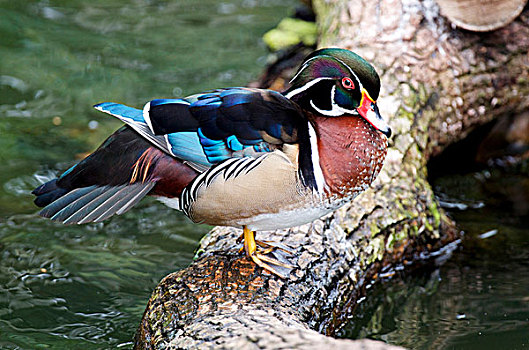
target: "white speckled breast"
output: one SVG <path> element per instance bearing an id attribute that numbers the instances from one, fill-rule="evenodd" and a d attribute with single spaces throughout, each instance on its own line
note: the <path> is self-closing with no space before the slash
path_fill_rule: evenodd
<path id="1" fill-rule="evenodd" d="M 344 116 L 336 118 L 319 118 L 315 119 L 316 130 L 318 134 L 318 147 L 321 167 L 327 184 L 330 198 L 333 202 L 350 200 L 369 187 L 381 170 L 387 151 L 387 138 L 381 133 L 377 131 L 366 121 L 362 118 L 357 116 Z"/>

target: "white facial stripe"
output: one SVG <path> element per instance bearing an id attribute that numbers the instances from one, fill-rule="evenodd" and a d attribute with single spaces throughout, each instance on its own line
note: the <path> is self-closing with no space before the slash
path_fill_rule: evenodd
<path id="1" fill-rule="evenodd" d="M 358 112 L 355 110 L 349 110 L 339 106 L 339 105 L 335 103 L 334 98 L 335 94 L 336 86 L 333 86 L 331 90 L 331 103 L 332 107 L 331 110 L 324 110 L 319 108 L 314 104 L 312 100 L 310 100 L 310 104 L 315 110 L 321 114 L 328 116 L 332 116 L 334 117 L 343 115 L 347 113 L 350 114 L 354 115 L 358 115 Z"/>
<path id="2" fill-rule="evenodd" d="M 332 109 L 330 110 L 323 110 L 319 108 L 314 104 L 312 100 L 311 99 L 310 103 L 313 108 L 318 112 L 326 116 L 334 116 L 332 117 L 340 116 L 346 114 L 354 115 L 358 115 L 358 112 L 355 110 L 350 110 L 343 108 L 336 104 L 332 100 Z"/>
<path id="3" fill-rule="evenodd" d="M 304 91 L 305 91 L 314 85 L 323 80 L 333 80 L 333 78 L 327 77 L 322 77 L 312 80 L 306 84 L 301 87 L 297 89 L 293 90 L 284 96 L 290 99 L 294 96 Z"/>
<path id="4" fill-rule="evenodd" d="M 306 61 L 300 69 L 296 74 L 289 82 L 290 83 L 295 80 L 298 76 L 299 75 L 300 75 L 302 71 L 308 67 L 309 63 L 310 62 L 315 59 L 319 57 L 317 56 Z"/>
<path id="5" fill-rule="evenodd" d="M 150 102 L 147 102 L 144 107 L 143 110 L 143 117 L 146 123 L 150 129 L 153 134 L 154 134 L 154 132 L 150 116 Z"/>
<path id="6" fill-rule="evenodd" d="M 323 175 L 319 160 L 319 154 L 317 142 L 317 137 L 315 131 L 310 122 L 308 122 L 309 139 L 311 148 L 311 157 L 314 175 L 317 187 L 317 192 L 321 195 L 323 194 L 326 184 L 325 179 Z"/>

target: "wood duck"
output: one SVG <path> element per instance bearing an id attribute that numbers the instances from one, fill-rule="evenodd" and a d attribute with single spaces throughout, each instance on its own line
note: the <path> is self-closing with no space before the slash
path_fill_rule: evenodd
<path id="1" fill-rule="evenodd" d="M 293 267 L 267 255 L 270 250 L 257 248 L 254 234 L 256 230 L 272 230 L 292 227 L 310 222 L 338 208 L 367 188 L 377 176 L 385 159 L 390 128 L 380 115 L 376 103 L 380 88 L 379 76 L 371 65 L 357 54 L 345 49 L 325 48 L 314 52 L 307 57 L 291 81 L 291 87 L 282 94 L 271 90 L 239 87 L 220 89 L 183 98 L 151 100 L 142 110 L 111 102 L 98 103 L 94 108 L 118 118 L 126 124 L 109 137 L 97 150 L 59 176 L 34 190 L 36 205 L 43 207 L 40 216 L 68 224 L 99 222 L 115 214 L 123 214 L 147 195 L 155 196 L 168 206 L 181 211 L 194 222 L 215 225 L 243 227 L 244 251 L 255 263 L 277 275 L 281 275 L 272 265 Z"/>

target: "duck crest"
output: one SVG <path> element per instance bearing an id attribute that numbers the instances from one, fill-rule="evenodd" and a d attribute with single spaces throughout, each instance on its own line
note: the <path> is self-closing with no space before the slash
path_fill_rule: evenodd
<path id="1" fill-rule="evenodd" d="M 387 138 L 377 131 L 360 116 L 343 116 L 336 118 L 331 117 L 327 118 L 323 117 L 314 118 L 313 123 L 318 136 L 318 148 L 320 164 L 331 199 L 349 199 L 368 188 L 381 170 L 387 151 Z"/>

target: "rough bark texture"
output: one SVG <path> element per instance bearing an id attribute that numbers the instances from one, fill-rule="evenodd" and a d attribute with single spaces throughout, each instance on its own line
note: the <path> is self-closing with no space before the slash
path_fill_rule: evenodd
<path id="1" fill-rule="evenodd" d="M 529 15 L 527 8 L 518 19 L 503 29 L 487 34 L 477 34 L 453 29 L 439 14 L 434 1 L 400 0 L 360 1 L 318 0 L 314 3 L 321 33 L 320 46 L 338 46 L 352 49 L 373 63 L 381 75 L 383 88 L 378 104 L 395 132 L 382 173 L 371 188 L 349 205 L 316 222 L 288 230 L 258 233 L 258 238 L 280 242 L 296 253 L 290 260 L 299 267 L 292 271 L 288 280 L 282 280 L 257 267 L 238 252 L 237 238 L 242 231 L 228 228 L 216 228 L 203 239 L 196 259 L 189 268 L 169 275 L 158 285 L 149 302 L 136 336 L 136 348 L 229 348 L 238 349 L 315 348 L 330 347 L 354 349 L 387 349 L 390 345 L 369 341 L 334 340 L 319 333 L 331 335 L 346 313 L 351 311 L 369 283 L 374 279 L 390 274 L 394 267 L 421 259 L 459 238 L 454 226 L 439 207 L 427 179 L 427 161 L 450 144 L 462 139 L 474 128 L 503 114 L 520 112 L 529 107 Z"/>

